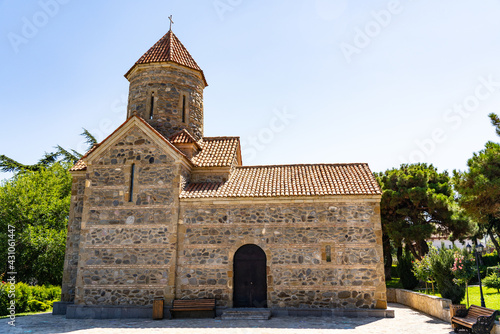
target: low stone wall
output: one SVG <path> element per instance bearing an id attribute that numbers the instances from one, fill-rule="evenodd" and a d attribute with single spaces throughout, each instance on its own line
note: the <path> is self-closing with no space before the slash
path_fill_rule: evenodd
<path id="1" fill-rule="evenodd" d="M 451 300 L 427 295 L 409 290 L 389 288 L 387 290 L 387 301 L 390 303 L 397 303 L 405 305 L 440 319 L 451 323 L 450 312 Z M 497 321 L 491 333 L 492 334 L 500 334 L 500 325 Z"/>
<path id="2" fill-rule="evenodd" d="M 402 304 L 430 315 L 451 323 L 450 314 L 450 310 L 451 300 L 428 295 L 408 290 L 400 289 L 395 289 L 389 288 L 387 291 L 387 296 L 388 302 L 393 302 Z"/>

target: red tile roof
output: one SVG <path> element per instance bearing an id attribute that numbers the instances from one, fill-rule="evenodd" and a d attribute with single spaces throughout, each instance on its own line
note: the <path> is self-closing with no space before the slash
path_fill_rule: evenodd
<path id="1" fill-rule="evenodd" d="M 199 145 L 193 137 L 186 129 L 182 129 L 182 130 L 176 133 L 169 138 L 169 141 L 173 144 L 194 144 L 199 147 L 201 147 Z"/>
<path id="2" fill-rule="evenodd" d="M 239 160 L 238 156 L 239 148 L 239 137 L 206 137 L 197 143 L 187 130 L 181 130 L 170 137 L 168 141 L 170 145 L 189 143 L 194 143 L 201 150 L 191 161 L 195 167 L 231 167 L 235 159 Z M 86 166 L 83 160 L 80 160 L 69 170 L 76 171 L 86 170 Z M 158 135 L 165 138 L 159 133 L 140 117 L 134 116 L 138 118 L 150 128 Z M 84 156 L 85 157 L 91 153 L 94 149 L 90 149 Z M 180 153 L 184 155 L 178 148 L 174 148 Z"/>
<path id="3" fill-rule="evenodd" d="M 357 164 L 330 164 L 296 165 L 235 167 L 228 181 L 224 183 L 190 183 L 181 194 L 180 198 L 219 198 L 242 197 L 269 197 L 292 196 L 356 195 L 377 195 L 381 194 L 379 186 L 367 164 L 361 163 Z"/>
<path id="4" fill-rule="evenodd" d="M 235 159 L 238 159 L 239 145 L 239 137 L 204 137 L 199 143 L 202 149 L 192 160 L 193 164 L 198 167 L 228 167 L 232 166 Z"/>
<path id="5" fill-rule="evenodd" d="M 83 160 L 83 158 L 85 158 L 86 157 L 98 147 L 99 147 L 100 143 L 96 144 L 94 144 L 80 159 L 74 164 L 72 168 L 70 168 L 70 171 L 84 171 L 88 168 Z"/>
<path id="6" fill-rule="evenodd" d="M 173 62 L 201 72 L 204 81 L 206 82 L 203 72 L 187 50 L 174 33 L 170 30 L 143 55 L 126 74 L 126 77 L 136 65 L 141 64 L 164 62 Z"/>
<path id="7" fill-rule="evenodd" d="M 77 161 L 70 170 L 71 171 L 85 171 L 87 168 L 86 164 L 81 159 Z"/>

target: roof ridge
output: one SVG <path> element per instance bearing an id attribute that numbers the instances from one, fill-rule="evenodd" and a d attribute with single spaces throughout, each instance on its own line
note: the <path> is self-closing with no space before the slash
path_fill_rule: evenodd
<path id="1" fill-rule="evenodd" d="M 202 148 L 200 144 L 191 134 L 188 130 L 184 128 L 178 131 L 169 137 L 168 139 L 172 144 L 177 145 L 187 144 L 194 145 L 200 150 Z M 183 135 L 185 139 L 187 137 L 186 141 L 183 139 Z"/>
<path id="2" fill-rule="evenodd" d="M 304 166 L 350 166 L 359 165 L 368 166 L 368 163 L 304 163 L 300 164 L 283 164 L 261 165 L 239 166 L 235 166 L 235 168 L 254 168 L 273 167 L 283 167 Z"/>
<path id="3" fill-rule="evenodd" d="M 240 136 L 213 136 L 211 137 L 202 137 L 202 140 L 209 140 L 226 139 L 240 139 Z"/>
<path id="4" fill-rule="evenodd" d="M 172 54 L 173 50 L 172 43 L 172 32 L 173 31 L 169 30 L 166 35 L 168 40 L 167 58 L 168 59 L 172 59 Z"/>
<path id="5" fill-rule="evenodd" d="M 186 133 L 190 139 L 192 139 L 194 143 L 198 142 L 196 140 L 190 133 L 187 129 L 184 128 L 176 132 L 168 138 L 170 140 L 175 137 L 181 134 L 182 133 Z"/>

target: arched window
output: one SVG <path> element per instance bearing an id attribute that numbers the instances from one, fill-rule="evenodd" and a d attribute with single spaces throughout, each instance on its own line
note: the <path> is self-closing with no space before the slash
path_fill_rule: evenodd
<path id="1" fill-rule="evenodd" d="M 133 197 L 134 183 L 135 165 L 136 164 L 132 164 L 131 168 L 130 179 L 129 196 L 129 202 L 133 202 Z"/>
<path id="2" fill-rule="evenodd" d="M 150 101 L 150 108 L 149 119 L 153 119 L 155 103 L 155 93 L 153 92 L 151 92 Z"/>
<path id="3" fill-rule="evenodd" d="M 186 97 L 184 94 L 182 97 L 182 122 L 185 123 L 186 123 Z"/>
<path id="4" fill-rule="evenodd" d="M 325 245 L 326 261 L 326 262 L 330 262 L 332 261 L 331 256 L 331 246 L 327 245 L 326 247 Z"/>

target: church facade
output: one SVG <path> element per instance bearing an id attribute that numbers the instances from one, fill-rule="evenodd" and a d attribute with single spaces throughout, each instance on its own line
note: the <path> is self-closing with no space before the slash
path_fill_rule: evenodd
<path id="1" fill-rule="evenodd" d="M 126 317 L 128 310 L 151 310 L 154 298 L 163 298 L 167 307 L 175 299 L 215 298 L 218 310 L 234 307 L 266 307 L 272 310 L 295 309 L 383 309 L 387 307 L 383 262 L 380 211 L 381 192 L 367 164 L 320 164 L 243 166 L 239 137 L 203 137 L 204 114 L 203 91 L 207 84 L 203 72 L 173 32 L 169 32 L 141 57 L 125 75 L 130 84 L 127 120 L 106 139 L 91 149 L 72 169 L 73 184 L 61 301 L 68 307 L 67 317 L 97 317 L 104 310 L 115 317 Z"/>

